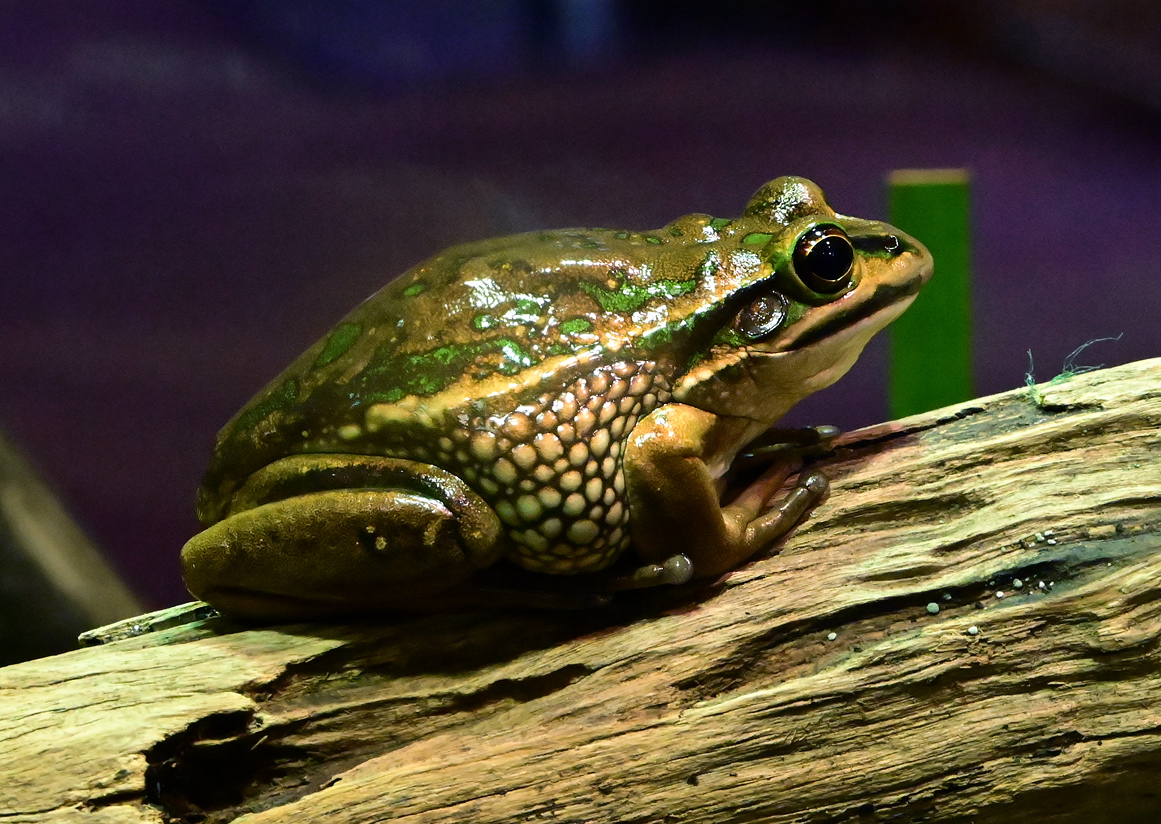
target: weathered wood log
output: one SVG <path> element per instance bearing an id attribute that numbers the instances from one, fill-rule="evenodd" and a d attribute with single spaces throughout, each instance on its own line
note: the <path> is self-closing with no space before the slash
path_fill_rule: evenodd
<path id="1" fill-rule="evenodd" d="M 1161 359 L 1077 376 L 850 433 L 821 465 L 834 481 L 833 497 L 775 554 L 699 591 L 630 594 L 608 609 L 583 613 L 473 613 L 351 624 L 245 629 L 212 618 L 0 670 L 0 819 L 21 822 L 417 822 L 1124 822 L 1161 820 L 1161 570 Z"/>

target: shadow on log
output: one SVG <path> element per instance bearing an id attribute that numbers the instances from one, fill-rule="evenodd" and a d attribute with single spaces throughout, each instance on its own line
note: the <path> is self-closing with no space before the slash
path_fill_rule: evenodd
<path id="1" fill-rule="evenodd" d="M 850 433 L 820 465 L 834 481 L 832 499 L 772 557 L 755 562 L 706 590 L 630 596 L 611 609 L 588 613 L 478 613 L 407 618 L 391 622 L 245 629 L 214 617 L 0 670 L 0 815 L 8 822 L 433 822 L 953 822 L 1154 822 L 1161 816 L 1161 539 L 1161 359 L 1073 377 Z"/>

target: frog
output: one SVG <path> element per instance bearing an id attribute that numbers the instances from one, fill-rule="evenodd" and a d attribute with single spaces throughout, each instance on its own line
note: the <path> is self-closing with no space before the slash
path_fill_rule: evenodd
<path id="1" fill-rule="evenodd" d="M 907 308 L 932 274 L 932 256 L 918 240 L 885 223 L 836 213 L 815 182 L 787 175 L 761 186 L 736 219 L 689 213 L 652 232 L 588 228 L 530 232 L 453 246 L 401 274 L 347 315 L 242 408 L 220 432 L 196 502 L 202 529 L 181 550 L 182 571 L 189 591 L 229 615 L 252 620 L 308 619 L 354 613 L 428 611 L 507 604 L 547 606 L 571 604 L 569 593 L 623 593 L 646 588 L 712 582 L 773 549 L 826 499 L 830 487 L 824 473 L 805 469 L 795 437 L 774 426 L 798 401 L 836 381 L 850 369 L 869 340 Z M 738 489 L 727 492 L 741 464 L 765 448 L 774 456 Z M 814 443 L 831 436 L 816 427 Z"/>

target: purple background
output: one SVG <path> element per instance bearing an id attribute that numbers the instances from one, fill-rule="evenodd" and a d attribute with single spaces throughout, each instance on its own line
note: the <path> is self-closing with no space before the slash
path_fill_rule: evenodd
<path id="1" fill-rule="evenodd" d="M 1032 348 L 1040 380 L 1053 376 L 1070 350 L 1089 339 L 1125 333 L 1121 342 L 1097 344 L 1081 362 L 1115 364 L 1160 354 L 1161 143 L 1157 117 L 1145 107 L 991 57 L 987 48 L 950 48 L 947 28 L 913 26 L 888 2 L 883 20 L 831 26 L 817 17 L 788 20 L 786 31 L 747 28 L 742 19 L 652 27 L 648 3 L 619 8 L 619 26 L 568 27 L 536 3 L 495 4 L 503 14 L 445 34 L 440 19 L 399 24 L 413 35 L 407 62 L 381 61 L 374 28 L 346 55 L 340 46 L 360 27 L 348 20 L 321 28 L 307 16 L 283 25 L 266 4 L 12 1 L 0 16 L 0 423 L 53 484 L 133 586 L 154 607 L 185 600 L 175 558 L 195 526 L 191 502 L 215 432 L 245 400 L 359 301 L 404 269 L 452 243 L 535 228 L 585 224 L 650 229 L 692 210 L 736 216 L 753 190 L 778 174 L 801 174 L 819 182 L 840 212 L 883 217 L 883 176 L 893 168 L 965 166 L 973 173 L 976 378 L 980 395 L 1021 385 Z M 881 342 L 843 382 L 799 407 L 794 421 L 856 426 L 884 419 Z"/>

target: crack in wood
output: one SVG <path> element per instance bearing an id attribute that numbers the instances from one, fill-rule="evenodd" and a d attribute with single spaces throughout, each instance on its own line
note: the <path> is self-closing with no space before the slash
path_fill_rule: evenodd
<path id="1" fill-rule="evenodd" d="M 845 526 L 852 528 L 877 528 L 887 525 L 935 517 L 953 517 L 968 512 L 975 511 L 991 502 L 991 497 L 981 492 L 956 492 L 947 494 L 915 495 L 908 498 L 890 501 L 881 501 L 858 505 L 846 510 L 841 514 Z"/>
<path id="2" fill-rule="evenodd" d="M 213 714 L 196 720 L 184 729 L 165 738 L 145 752 L 148 765 L 145 772 L 145 799 L 160 808 L 173 820 L 200 820 L 201 811 L 225 808 L 239 803 L 244 796 L 244 789 L 253 780 L 261 765 L 261 759 L 256 757 L 254 711 L 234 711 Z"/>
<path id="3" fill-rule="evenodd" d="M 401 746 L 397 735 L 386 735 L 365 740 L 344 740 L 332 749 L 311 746 L 312 734 L 339 716 L 353 712 L 364 713 L 378 704 L 415 704 L 416 695 L 378 699 L 365 695 L 357 706 L 344 705 L 341 695 L 329 697 L 336 705 L 328 709 L 315 706 L 309 716 L 280 718 L 276 691 L 255 689 L 267 696 L 262 717 L 251 711 L 214 714 L 201 719 L 155 745 L 147 752 L 146 791 L 136 796 L 162 809 L 172 822 L 201 822 L 215 819 L 214 811 L 240 808 L 257 799 L 287 804 L 335 782 L 343 771 Z M 564 689 L 592 673 L 590 666 L 570 664 L 545 673 L 522 678 L 500 678 L 475 692 L 429 695 L 424 714 L 426 725 L 440 716 L 478 715 L 488 705 L 526 704 Z M 326 672 L 317 659 L 298 667 L 297 678 L 304 678 L 303 669 L 318 670 L 313 676 L 325 680 Z"/>

